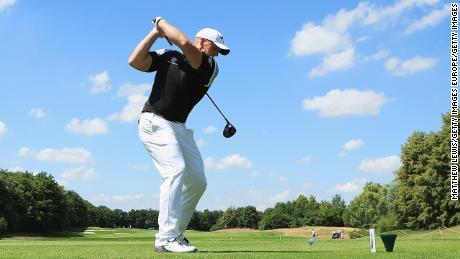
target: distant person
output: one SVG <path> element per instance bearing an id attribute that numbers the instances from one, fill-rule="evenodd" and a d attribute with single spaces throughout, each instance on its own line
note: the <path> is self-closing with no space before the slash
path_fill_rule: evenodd
<path id="1" fill-rule="evenodd" d="M 311 234 L 312 232 L 312 237 L 315 238 L 319 235 L 318 234 L 316 230 L 314 229 L 312 229 Z"/>
<path id="2" fill-rule="evenodd" d="M 333 231 L 332 234 L 332 239 L 339 239 L 341 235 L 339 231 Z"/>
<path id="3" fill-rule="evenodd" d="M 202 158 L 193 136 L 193 130 L 186 128 L 185 124 L 188 116 L 194 107 L 205 95 L 218 73 L 218 67 L 215 58 L 219 53 L 225 55 L 231 51 L 224 43 L 223 35 L 215 29 L 207 28 L 201 30 L 197 33 L 194 42 L 160 16 L 154 19 L 155 26 L 137 46 L 132 53 L 128 63 L 137 70 L 145 72 L 156 72 L 151 94 L 145 104 L 139 121 L 138 132 L 140 138 L 152 159 L 163 180 L 160 189 L 160 199 L 158 223 L 159 227 L 155 242 L 155 252 L 194 252 L 198 250 L 183 236 L 195 209 L 207 186 Z M 157 39 L 165 37 L 180 48 L 182 52 L 164 49 L 153 51 L 149 51 Z"/>

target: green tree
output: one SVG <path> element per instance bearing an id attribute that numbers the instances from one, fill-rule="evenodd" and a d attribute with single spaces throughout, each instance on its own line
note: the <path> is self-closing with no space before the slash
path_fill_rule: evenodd
<path id="1" fill-rule="evenodd" d="M 0 216 L 0 236 L 8 231 L 8 224 L 5 218 Z"/>
<path id="2" fill-rule="evenodd" d="M 221 228 L 234 228 L 238 226 L 238 218 L 237 211 L 235 208 L 231 207 L 226 210 L 223 215 L 219 220 L 217 224 L 218 227 Z"/>
<path id="3" fill-rule="evenodd" d="M 129 226 L 128 213 L 120 209 L 115 209 L 114 211 L 113 209 L 114 223 L 116 227 L 127 227 Z"/>
<path id="4" fill-rule="evenodd" d="M 28 209 L 31 203 L 34 198 L 31 194 L 33 175 L 27 172 L 23 173 L 17 172 L 13 173 L 3 170 L 1 175 L 4 182 L 5 187 L 3 191 L 6 196 L 2 196 L 2 208 L 3 206 L 3 201 L 7 201 L 5 204 L 8 209 L 1 209 L 6 212 L 7 210 L 6 219 L 9 224 L 9 228 L 12 232 L 21 231 L 29 231 L 33 226 L 32 220 L 28 216 Z M 8 204 L 8 200 L 11 202 Z"/>
<path id="5" fill-rule="evenodd" d="M 147 228 L 151 228 L 158 229 L 158 220 L 159 212 L 160 211 L 156 210 L 149 209 L 147 212 L 147 217 L 145 227 Z"/>
<path id="6" fill-rule="evenodd" d="M 203 213 L 199 211 L 194 211 L 194 213 L 193 213 L 190 221 L 187 227 L 189 229 L 195 230 L 199 231 L 203 229 L 202 223 L 202 215 Z"/>
<path id="7" fill-rule="evenodd" d="M 416 229 L 436 228 L 442 226 L 450 226 L 460 224 L 460 203 L 450 200 L 450 115 L 446 114 L 442 116 L 443 122 L 441 131 L 428 133 L 420 132 L 413 133 L 401 149 L 401 158 L 402 166 L 396 173 L 397 179 L 399 183 L 398 192 L 393 208 L 399 224 L 409 228 Z"/>
<path id="8" fill-rule="evenodd" d="M 270 209 L 266 209 L 264 213 L 262 218 L 259 223 L 259 229 L 262 230 L 281 228 L 287 228 L 291 225 L 292 218 L 285 214 L 283 214 L 281 210 L 279 210 L 268 208 Z"/>
<path id="9" fill-rule="evenodd" d="M 86 227 L 90 225 L 89 222 L 88 208 L 87 205 L 80 195 L 74 191 L 65 191 L 65 196 L 67 201 L 69 222 L 71 227 Z"/>
<path id="10" fill-rule="evenodd" d="M 91 218 L 92 218 L 94 224 L 99 227 L 114 227 L 115 225 L 115 216 L 111 209 L 105 206 L 100 206 L 96 207 L 92 206 L 89 209 L 89 213 Z"/>
<path id="11" fill-rule="evenodd" d="M 218 221 L 221 216 L 222 218 L 223 212 L 221 211 L 211 211 L 207 209 L 205 209 L 201 215 L 200 221 L 201 223 L 201 229 L 199 230 L 206 231 L 210 231 L 214 224 L 215 225 Z"/>
<path id="12" fill-rule="evenodd" d="M 54 180 L 53 176 L 49 175 L 43 172 L 33 176 L 32 187 L 32 197 L 34 198 L 31 205 L 28 210 L 28 214 L 39 231 L 58 230 L 63 230 L 69 226 L 68 213 L 69 213 L 67 203 L 64 194 L 64 189 Z"/>
<path id="13" fill-rule="evenodd" d="M 189 224 L 188 227 L 190 229 L 202 231 L 208 231 L 213 230 L 220 229 L 224 228 L 226 223 L 225 223 L 223 218 L 222 218 L 224 213 L 221 211 L 210 211 L 206 208 L 203 212 L 197 211 L 195 211 Z"/>
<path id="14" fill-rule="evenodd" d="M 245 207 L 239 208 L 237 209 L 238 221 L 238 227 L 248 228 L 257 229 L 260 218 L 260 214 L 259 213 L 254 206 L 247 206 Z"/>
<path id="15" fill-rule="evenodd" d="M 350 202 L 350 205 L 348 206 L 346 215 L 348 224 L 353 227 L 367 228 L 371 227 L 375 227 L 380 217 L 388 213 L 388 208 L 386 202 L 386 198 L 388 191 L 387 187 L 381 185 L 377 183 L 368 183 L 363 187 L 363 192 Z"/>
<path id="16" fill-rule="evenodd" d="M 64 196 L 64 189 L 56 183 L 53 177 L 43 172 L 36 175 L 26 172 L 5 172 L 2 176 L 6 184 L 11 200 L 11 212 L 7 220 L 12 231 L 38 231 L 61 230 L 69 227 L 68 212 L 68 205 Z"/>
<path id="17" fill-rule="evenodd" d="M 339 194 L 335 194 L 331 201 L 331 206 L 337 210 L 340 215 L 342 215 L 343 212 L 346 208 L 345 202 Z"/>
<path id="18" fill-rule="evenodd" d="M 298 195 L 300 196 L 292 203 L 293 208 L 291 213 L 286 215 L 292 215 L 291 227 L 300 227 L 306 225 L 313 225 L 317 224 L 318 220 L 318 214 L 319 204 L 316 200 L 314 196 L 309 196 L 308 198 L 302 195 Z M 286 211 L 282 213 L 289 213 L 289 211 Z"/>
<path id="19" fill-rule="evenodd" d="M 317 225 L 326 226 L 343 226 L 342 216 L 340 210 L 332 206 L 332 204 L 326 201 L 322 201 L 319 206 L 318 213 L 317 221 L 316 223 Z"/>
<path id="20" fill-rule="evenodd" d="M 149 213 L 147 210 L 144 209 L 140 210 L 131 210 L 128 214 L 128 216 L 131 227 L 145 229 L 143 228 L 149 228 L 145 226 L 147 220 L 150 223 L 152 223 L 150 219 L 149 221 Z"/>
<path id="21" fill-rule="evenodd" d="M 2 170 L 0 170 L 0 217 L 4 217 L 5 223 L 9 221 L 10 222 L 9 227 L 10 229 L 14 229 L 17 221 L 17 216 L 14 209 L 13 203 L 14 203 L 12 199 L 11 194 L 12 191 L 8 189 L 6 176 L 7 178 L 7 172 Z M 8 230 L 6 229 L 3 231 L 5 232 Z"/>
<path id="22" fill-rule="evenodd" d="M 397 219 L 395 210 L 394 209 L 394 205 L 398 197 L 399 189 L 399 182 L 397 178 L 396 178 L 388 185 L 387 186 L 387 190 L 388 190 L 385 203 L 387 207 L 387 214 L 381 216 L 377 223 L 377 229 L 381 232 L 385 232 L 391 230 L 398 229 L 400 226 Z"/>

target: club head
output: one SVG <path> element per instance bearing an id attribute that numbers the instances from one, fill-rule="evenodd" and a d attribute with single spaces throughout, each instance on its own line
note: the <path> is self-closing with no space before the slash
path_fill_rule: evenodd
<path id="1" fill-rule="evenodd" d="M 229 138 L 233 136 L 236 132 L 236 128 L 229 122 L 228 121 L 223 131 L 223 135 L 225 138 Z"/>

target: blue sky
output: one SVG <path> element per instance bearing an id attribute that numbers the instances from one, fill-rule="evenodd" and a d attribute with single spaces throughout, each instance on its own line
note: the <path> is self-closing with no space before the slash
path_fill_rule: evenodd
<path id="1" fill-rule="evenodd" d="M 0 0 L 0 168 L 35 172 L 46 171 L 68 189 L 72 189 L 94 204 L 124 209 L 158 208 L 158 196 L 161 179 L 137 135 L 137 117 L 150 91 L 154 75 L 133 70 L 127 63 L 130 53 L 151 28 L 151 19 L 159 14 L 191 38 L 203 27 L 213 27 L 222 32 L 231 51 L 230 55 L 217 57 L 220 71 L 209 92 L 238 131 L 232 139 L 224 139 L 221 132 L 225 123 L 208 99 L 203 99 L 189 116 L 187 126 L 193 130 L 205 163 L 208 188 L 198 206 L 200 210 L 255 205 L 260 211 L 281 201 L 294 200 L 299 194 L 313 195 L 319 200 L 329 200 L 338 192 L 347 203 L 360 193 L 365 182 L 390 183 L 394 177 L 393 173 L 400 165 L 400 148 L 414 131 L 438 131 L 441 124 L 441 114 L 449 111 L 449 2 L 435 0 L 365 1 L 234 1 L 221 8 L 216 2 L 200 5 L 190 1 L 46 1 Z M 169 48 L 165 40 L 159 40 L 152 49 Z"/>

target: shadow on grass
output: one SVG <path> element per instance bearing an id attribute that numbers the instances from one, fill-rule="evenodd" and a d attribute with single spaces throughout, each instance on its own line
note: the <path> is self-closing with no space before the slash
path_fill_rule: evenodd
<path id="1" fill-rule="evenodd" d="M 0 236 L 0 241 L 1 239 L 14 238 L 20 237 L 29 238 L 65 238 L 84 237 L 83 232 L 87 229 L 85 228 L 77 228 L 73 229 L 64 231 L 58 231 L 36 232 L 23 232 L 7 233 Z"/>
<path id="2" fill-rule="evenodd" d="M 264 250 L 260 251 L 250 250 L 224 250 L 220 251 L 199 251 L 198 253 L 202 254 L 203 253 L 217 254 L 222 253 L 222 254 L 229 253 L 280 253 L 284 254 L 284 253 L 288 254 L 299 253 L 309 253 L 314 252 L 312 251 L 289 251 L 271 250 Z M 316 253 L 319 251 L 314 251 Z"/>

